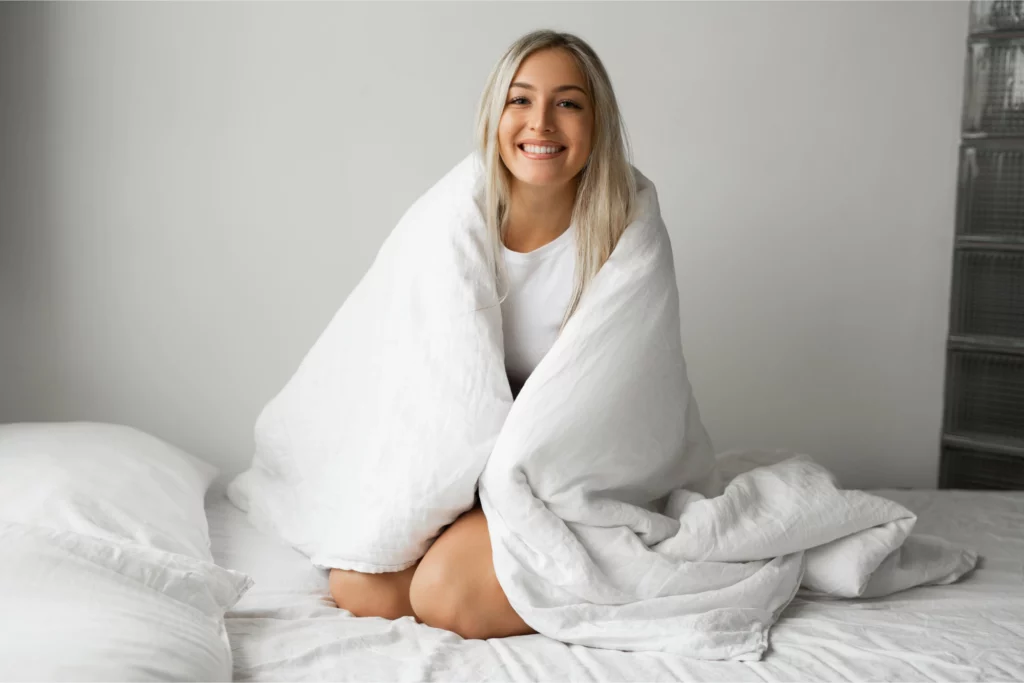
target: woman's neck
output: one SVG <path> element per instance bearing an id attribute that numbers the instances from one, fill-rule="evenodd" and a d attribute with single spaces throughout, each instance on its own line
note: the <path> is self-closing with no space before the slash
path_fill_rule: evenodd
<path id="1" fill-rule="evenodd" d="M 504 244 L 511 250 L 521 252 L 529 252 L 551 242 L 565 232 L 571 223 L 577 185 L 576 179 L 564 186 L 552 188 L 527 185 L 513 179 L 508 220 Z"/>

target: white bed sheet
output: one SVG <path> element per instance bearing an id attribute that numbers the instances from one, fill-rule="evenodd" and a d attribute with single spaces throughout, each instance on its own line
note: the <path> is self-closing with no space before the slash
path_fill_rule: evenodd
<path id="1" fill-rule="evenodd" d="M 933 534 L 978 550 L 982 556 L 978 569 L 957 585 L 916 588 L 884 599 L 841 601 L 796 597 L 772 631 L 770 649 L 762 662 L 704 662 L 661 653 L 628 653 L 565 645 L 538 635 L 483 641 L 464 641 L 455 634 L 418 624 L 413 620 L 358 619 L 336 608 L 329 595 L 326 572 L 315 569 L 304 555 L 254 529 L 217 486 L 206 499 L 213 554 L 220 565 L 251 574 L 256 584 L 226 616 L 236 680 L 469 681 L 741 681 L 864 680 L 937 681 L 1024 680 L 1024 492 L 875 491 L 904 505 L 920 515 L 916 531 Z"/>

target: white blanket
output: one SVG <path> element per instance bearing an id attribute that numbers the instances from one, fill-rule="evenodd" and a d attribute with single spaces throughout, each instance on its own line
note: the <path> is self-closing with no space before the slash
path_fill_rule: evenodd
<path id="1" fill-rule="evenodd" d="M 907 538 L 916 518 L 900 505 L 860 492 L 838 490 L 828 472 L 803 456 L 743 472 L 725 487 L 690 389 L 681 349 L 678 294 L 670 245 L 653 184 L 637 171 L 639 213 L 587 290 L 576 313 L 514 401 L 504 372 L 501 325 L 493 257 L 482 214 L 482 162 L 472 153 L 416 201 L 387 240 L 376 260 L 280 393 L 267 405 L 257 421 L 254 463 L 227 490 L 256 526 L 281 536 L 320 566 L 379 572 L 402 570 L 422 556 L 440 530 L 472 505 L 477 485 L 490 530 L 496 574 L 512 605 L 531 628 L 564 642 L 625 650 L 661 650 L 705 659 L 757 659 L 765 652 L 769 628 L 800 587 L 841 597 L 883 595 L 915 584 L 952 582 L 974 567 L 976 556 L 930 538 Z"/>

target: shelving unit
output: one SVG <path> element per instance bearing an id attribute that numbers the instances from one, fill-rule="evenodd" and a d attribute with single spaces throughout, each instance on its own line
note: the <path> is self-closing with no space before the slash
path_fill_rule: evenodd
<path id="1" fill-rule="evenodd" d="M 1024 489 L 1024 0 L 972 0 L 966 66 L 952 295 L 947 360 L 944 428 L 939 483 L 942 488 Z"/>

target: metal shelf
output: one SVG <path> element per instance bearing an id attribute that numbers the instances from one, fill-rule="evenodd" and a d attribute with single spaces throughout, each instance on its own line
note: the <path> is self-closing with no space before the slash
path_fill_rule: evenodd
<path id="1" fill-rule="evenodd" d="M 1024 355 L 1024 338 L 977 335 L 950 335 L 948 339 L 948 348 L 952 350 L 979 351 L 1016 354 Z"/>
<path id="2" fill-rule="evenodd" d="M 943 435 L 942 442 L 944 446 L 961 449 L 1024 458 L 1024 439 L 1017 439 L 995 435 L 966 432 L 962 433 L 947 433 Z"/>
<path id="3" fill-rule="evenodd" d="M 972 0 L 966 48 L 965 81 L 961 118 L 956 217 L 940 467 L 940 487 L 949 488 L 1024 489 L 1024 0 Z"/>
<path id="4" fill-rule="evenodd" d="M 1024 30 L 1017 28 L 1013 29 L 985 31 L 980 31 L 969 34 L 967 42 L 995 41 L 1002 40 L 1024 39 Z"/>
<path id="5" fill-rule="evenodd" d="M 955 246 L 959 249 L 978 249 L 1020 252 L 1024 251 L 1024 237 L 1002 236 L 974 235 L 961 235 L 956 237 Z"/>

